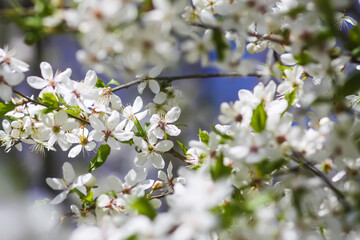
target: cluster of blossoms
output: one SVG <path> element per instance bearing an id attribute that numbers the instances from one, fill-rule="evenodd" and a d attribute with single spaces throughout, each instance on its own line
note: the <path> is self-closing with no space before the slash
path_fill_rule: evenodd
<path id="1" fill-rule="evenodd" d="M 93 239 L 172 239 L 176 240 L 199 239 L 340 239 L 355 240 L 360 238 L 360 170 L 359 80 L 360 76 L 360 27 L 354 18 L 345 13 L 359 2 L 314 0 L 221 0 L 165 1 L 76 0 L 71 7 L 61 7 L 57 1 L 49 2 L 53 11 L 41 20 L 45 27 L 54 29 L 66 27 L 79 32 L 83 49 L 77 53 L 78 58 L 100 72 L 112 74 L 119 70 L 128 77 L 136 75 L 136 80 L 123 85 L 113 80 L 106 84 L 91 69 L 81 81 L 71 79 L 71 69 L 55 73 L 47 61 L 40 64 L 42 77 L 28 76 L 27 83 L 40 92 L 37 98 L 25 96 L 14 90 L 20 96 L 13 99 L 12 87 L 20 83 L 29 65 L 13 57 L 13 52 L 0 49 L 0 98 L 6 102 L 0 104 L 0 116 L 5 117 L 0 135 L 2 146 L 9 152 L 13 147 L 22 151 L 22 144 L 30 144 L 33 151 L 43 154 L 47 151 L 68 151 L 68 158 L 74 158 L 82 152 L 97 152 L 90 162 L 89 172 L 77 177 L 71 164 L 67 162 L 63 165 L 63 178 L 47 178 L 46 182 L 52 189 L 62 191 L 50 203 L 59 204 L 72 194 L 77 199 L 70 209 L 78 225 L 71 235 L 70 240 Z M 241 89 L 235 101 L 221 104 L 219 122 L 207 131 L 199 130 L 199 139 L 185 144 L 178 141 L 181 131 L 177 122 L 182 114 L 178 101 L 182 93 L 172 86 L 172 81 L 197 77 L 193 75 L 166 77 L 161 76 L 163 69 L 171 66 L 182 57 L 188 62 L 215 66 L 225 73 L 210 75 L 197 75 L 201 78 L 221 76 L 257 76 L 261 80 L 252 91 Z M 119 150 L 125 145 L 129 145 L 137 152 L 133 161 L 136 167 L 130 170 L 123 180 L 113 176 L 98 182 L 92 172 L 104 164 L 110 152 Z M 140 95 L 148 85 L 155 97 L 145 107 L 141 96 L 136 96 L 132 105 L 125 105 L 116 92 L 136 84 Z M 246 52 L 254 55 L 267 50 L 266 64 L 259 64 L 255 59 L 243 59 Z M 171 155 L 183 161 L 184 167 L 174 176 L 172 163 L 166 158 Z M 158 170 L 157 179 L 147 179 L 146 161 Z M 165 211 L 157 211 L 166 200 Z"/>

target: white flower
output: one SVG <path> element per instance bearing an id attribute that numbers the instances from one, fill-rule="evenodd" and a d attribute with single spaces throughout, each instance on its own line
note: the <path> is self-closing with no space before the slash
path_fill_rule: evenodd
<path id="1" fill-rule="evenodd" d="M 4 63 L 6 64 L 13 70 L 20 73 L 23 72 L 27 72 L 29 69 L 29 65 L 26 63 L 12 56 L 16 55 L 15 54 L 15 51 L 11 50 L 6 49 L 8 48 L 2 49 L 0 47 L 0 63 Z"/>
<path id="2" fill-rule="evenodd" d="M 73 158 L 77 156 L 81 151 L 81 150 L 86 149 L 87 151 L 91 151 L 96 147 L 96 143 L 91 140 L 93 140 L 93 136 L 89 136 L 88 137 L 89 133 L 88 129 L 84 128 L 79 128 L 81 129 L 76 129 L 71 133 L 67 135 L 67 139 L 70 143 L 74 144 L 78 144 L 69 151 L 68 156 L 68 157 Z"/>
<path id="3" fill-rule="evenodd" d="M 133 106 L 128 106 L 123 109 L 122 114 L 125 118 L 121 124 L 125 124 L 125 130 L 128 131 L 132 130 L 132 129 L 134 126 L 135 125 L 133 121 L 135 118 L 139 121 L 143 119 L 147 114 L 147 110 L 140 112 L 138 112 L 142 109 L 143 105 L 143 102 L 140 96 L 137 96 L 133 104 Z"/>
<path id="4" fill-rule="evenodd" d="M 79 188 L 80 186 L 76 181 L 75 177 L 75 173 L 73 168 L 71 164 L 67 162 L 65 162 L 62 167 L 63 173 L 63 178 L 48 178 L 47 177 L 46 182 L 52 189 L 57 190 L 62 190 L 62 192 L 55 197 L 51 202 L 53 204 L 58 204 L 65 200 L 69 192 L 74 188 Z M 79 190 L 84 190 L 80 188 Z"/>
<path id="5" fill-rule="evenodd" d="M 337 25 L 341 31 L 344 24 L 346 28 L 349 29 L 348 23 L 349 23 L 354 26 L 357 25 L 357 21 L 353 18 L 349 16 L 348 15 L 347 17 L 345 12 L 337 12 L 335 16 L 336 16 L 337 21 Z"/>
<path id="6" fill-rule="evenodd" d="M 56 113 L 55 113 L 53 117 L 49 117 L 48 115 L 41 115 L 41 119 L 45 125 L 46 126 L 51 129 L 51 130 L 48 142 L 49 147 L 51 147 L 55 144 L 56 140 L 63 151 L 64 151 L 68 150 L 71 145 L 71 143 L 67 141 L 66 131 L 67 132 L 79 126 L 79 123 L 78 123 L 74 121 L 69 121 L 67 114 L 64 110 L 61 110 Z"/>
<path id="7" fill-rule="evenodd" d="M 105 140 L 109 145 L 112 149 L 120 150 L 120 145 L 119 141 L 128 141 L 133 137 L 134 133 L 129 131 L 123 130 L 125 122 L 120 122 L 120 116 L 117 111 L 113 110 L 111 114 L 108 118 L 105 124 L 100 120 L 93 115 L 89 118 L 91 126 L 94 128 L 93 136 L 94 140 L 100 142 Z"/>
<path id="8" fill-rule="evenodd" d="M 22 150 L 22 146 L 20 141 L 19 140 L 21 134 L 19 130 L 17 130 L 13 131 L 13 130 L 10 123 L 7 119 L 4 119 L 2 123 L 2 126 L 4 130 L 0 130 L 0 136 L 1 146 L 5 146 L 5 150 L 6 152 L 10 151 L 12 146 L 15 144 L 15 147 L 20 151 Z"/>
<path id="9" fill-rule="evenodd" d="M 155 78 L 162 72 L 163 68 L 162 66 L 156 66 L 149 70 L 149 72 L 148 75 L 140 75 L 136 77 L 139 78 L 152 78 L 152 79 L 142 81 L 138 86 L 138 91 L 141 95 L 142 94 L 147 84 L 149 83 L 149 87 L 154 94 L 158 94 L 160 90 L 160 86 L 158 82 L 155 80 L 153 78 Z"/>
<path id="10" fill-rule="evenodd" d="M 181 130 L 171 123 L 173 123 L 178 120 L 179 116 L 180 116 L 181 110 L 180 108 L 176 106 L 166 113 L 165 117 L 161 117 L 157 114 L 152 115 L 151 119 L 150 120 L 149 132 L 153 132 L 153 133 L 156 137 L 160 139 L 164 138 L 164 134 L 166 133 L 171 136 L 178 136 L 181 132 Z"/>
<path id="11" fill-rule="evenodd" d="M 162 180 L 166 189 L 166 191 L 171 192 L 173 192 L 174 185 L 178 183 L 185 184 L 185 179 L 182 177 L 173 178 L 172 169 L 173 171 L 173 166 L 171 162 L 170 162 L 167 169 L 167 175 L 164 171 L 160 170 L 158 172 L 158 179 Z"/>
<path id="12" fill-rule="evenodd" d="M 39 95 L 41 97 L 43 93 L 53 93 L 57 92 L 58 93 L 62 93 L 67 92 L 67 88 L 69 84 L 70 76 L 72 72 L 70 68 L 67 69 L 63 72 L 56 72 L 54 76 L 53 71 L 53 70 L 50 64 L 46 62 L 42 62 L 40 65 L 42 76 L 43 78 L 38 77 L 34 76 L 27 77 L 27 81 L 30 86 L 36 89 L 42 89 Z"/>
<path id="13" fill-rule="evenodd" d="M 135 159 L 135 165 L 138 166 L 143 166 L 147 160 L 151 159 L 153 166 L 160 169 L 164 168 L 165 164 L 160 152 L 166 152 L 170 150 L 173 146 L 173 142 L 168 140 L 164 140 L 157 143 L 155 142 L 157 141 L 156 137 L 149 135 L 147 139 L 147 141 L 139 137 L 134 136 L 133 141 L 134 139 L 134 144 L 142 150 L 142 152 L 138 154 L 136 158 Z"/>
<path id="14" fill-rule="evenodd" d="M 0 65 L 0 98 L 5 101 L 10 101 L 13 92 L 12 90 L 12 86 L 18 85 L 22 82 L 24 78 L 24 74 L 21 72 L 16 72 L 10 69 L 8 66 Z"/>

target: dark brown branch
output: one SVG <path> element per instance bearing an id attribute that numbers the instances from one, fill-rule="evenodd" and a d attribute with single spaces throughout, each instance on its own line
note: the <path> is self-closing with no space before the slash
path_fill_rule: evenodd
<path id="1" fill-rule="evenodd" d="M 36 100 L 32 99 L 29 97 L 28 97 L 21 93 L 15 90 L 13 90 L 14 93 L 26 99 L 30 102 L 34 103 L 35 104 L 41 105 L 45 107 L 49 107 L 47 106 L 45 106 L 47 105 Z M 83 123 L 90 124 L 89 122 L 72 114 L 68 113 L 67 114 L 68 116 L 82 122 Z"/>
<path id="2" fill-rule="evenodd" d="M 186 157 L 175 150 L 173 149 L 171 149 L 171 150 L 166 153 L 168 153 L 179 159 L 180 159 L 180 160 L 185 162 L 186 158 Z"/>
<path id="3" fill-rule="evenodd" d="M 345 211 L 347 212 L 351 210 L 351 206 L 349 202 L 347 201 L 345 196 L 328 178 L 325 174 L 318 169 L 309 161 L 302 156 L 302 154 L 294 151 L 290 157 L 292 160 L 303 166 L 314 174 L 322 180 L 334 193 L 337 197 L 340 202 L 343 206 Z"/>
<path id="4" fill-rule="evenodd" d="M 112 92 L 114 92 L 131 87 L 132 86 L 148 80 L 151 80 L 166 81 L 170 82 L 178 80 L 193 79 L 205 79 L 209 78 L 228 77 L 252 77 L 250 76 L 260 77 L 260 75 L 256 73 L 253 73 L 246 75 L 238 73 L 216 73 L 212 74 L 195 74 L 191 75 L 173 76 L 155 77 L 157 78 L 144 77 L 119 86 L 112 89 Z"/>
<path id="5" fill-rule="evenodd" d="M 175 192 L 165 192 L 165 193 L 158 195 L 150 196 L 147 198 L 151 200 L 152 199 L 157 199 L 162 198 L 168 195 L 171 195 Z"/>

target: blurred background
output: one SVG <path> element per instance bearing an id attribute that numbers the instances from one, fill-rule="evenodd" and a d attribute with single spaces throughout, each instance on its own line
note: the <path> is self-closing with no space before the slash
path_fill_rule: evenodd
<path id="1" fill-rule="evenodd" d="M 47 152 L 44 157 L 33 153 L 24 145 L 23 151 L 19 152 L 14 149 L 7 153 L 1 148 L 0 155 L 0 225 L 12 226 L 9 216 L 13 216 L 16 225 L 16 214 L 6 209 L 17 209 L 23 213 L 23 203 L 35 203 L 35 201 L 47 198 L 51 199 L 59 193 L 52 190 L 45 183 L 46 177 L 62 177 L 61 167 L 65 161 L 69 161 L 74 167 L 78 174 L 86 174 L 90 161 L 95 153 L 84 156 L 80 155 L 74 159 L 67 158 L 68 152 L 62 152 L 58 147 L 56 152 Z M 234 78 L 193 79 L 189 80 L 176 81 L 172 84 L 183 92 L 183 97 L 181 103 L 182 113 L 178 122 L 188 125 L 185 127 L 181 127 L 182 133 L 180 137 L 185 146 L 192 139 L 198 140 L 197 134 L 199 128 L 210 131 L 212 124 L 218 123 L 219 107 L 222 102 L 237 101 L 239 89 L 252 89 L 259 81 L 255 78 Z M 32 45 L 28 45 L 24 43 L 25 36 L 23 31 L 14 23 L 8 19 L 2 19 L 0 13 L 0 47 L 7 46 L 11 49 L 16 49 L 16 57 L 30 64 L 30 70 L 25 76 L 41 76 L 39 66 L 42 61 L 50 62 L 54 70 L 58 69 L 62 71 L 68 68 L 72 69 L 72 80 L 82 80 L 89 69 L 79 63 L 76 59 L 76 51 L 81 48 L 74 34 L 55 35 L 46 37 Z M 122 179 L 130 169 L 134 167 L 133 160 L 136 153 L 132 148 L 125 146 L 119 151 L 113 151 L 105 164 L 93 173 L 100 182 L 110 175 L 114 175 Z M 216 73 L 218 69 L 212 68 L 203 68 L 199 65 L 189 65 L 181 62 L 174 68 L 165 70 L 161 75 L 165 76 Z M 124 105 L 132 104 L 138 94 L 136 86 L 118 92 Z M 0 12 L 13 6 L 19 4 L 24 7 L 31 7 L 33 3 L 29 0 L 0 0 Z M 26 80 L 14 88 L 14 89 L 28 96 L 33 94 L 37 95 L 38 92 L 28 86 Z M 174 171 L 184 163 L 168 154 L 164 154 L 164 158 L 167 164 L 170 160 L 175 166 Z M 148 89 L 143 94 L 144 106 L 151 101 L 154 96 Z M 262 62 L 266 57 L 266 52 L 251 56 L 246 52 L 245 57 L 255 58 Z M 149 163 L 149 178 L 156 179 L 157 171 Z M 110 79 L 105 76 L 98 75 L 106 84 Z M 123 83 L 122 79 L 115 78 L 118 82 Z M 63 209 L 64 212 L 69 212 L 69 209 Z M 360 9 L 353 9 L 354 13 Z M 8 239 L 22 239 L 13 237 Z"/>

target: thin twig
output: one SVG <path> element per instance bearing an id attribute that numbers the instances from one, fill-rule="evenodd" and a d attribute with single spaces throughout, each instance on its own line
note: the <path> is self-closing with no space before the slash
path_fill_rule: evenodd
<path id="1" fill-rule="evenodd" d="M 181 160 L 185 162 L 186 158 L 186 157 L 175 150 L 173 149 L 171 149 L 171 150 L 166 153 L 168 153 Z"/>
<path id="2" fill-rule="evenodd" d="M 175 192 L 165 192 L 165 193 L 158 195 L 150 196 L 147 198 L 151 200 L 152 199 L 157 199 L 162 198 L 168 195 L 171 195 Z"/>
<path id="3" fill-rule="evenodd" d="M 26 99 L 30 102 L 40 105 L 45 106 L 43 107 L 48 107 L 47 105 L 36 100 L 32 99 L 29 97 L 28 97 L 21 93 L 15 90 L 13 90 L 14 93 Z M 72 114 L 68 113 L 67 114 L 68 116 L 75 119 L 87 124 L 91 124 L 89 122 Z"/>
<path id="4" fill-rule="evenodd" d="M 166 81 L 170 82 L 178 80 L 193 79 L 205 79 L 209 78 L 228 77 L 252 77 L 252 76 L 256 77 L 260 77 L 260 75 L 256 73 L 253 73 L 245 75 L 240 73 L 215 73 L 211 74 L 195 74 L 191 75 L 173 76 L 155 77 L 157 78 L 144 77 L 130 82 L 119 86 L 112 89 L 112 92 L 114 92 L 131 87 L 132 86 L 148 80 L 151 80 Z"/>
<path id="5" fill-rule="evenodd" d="M 301 153 L 300 153 L 293 151 L 292 155 L 290 155 L 290 158 L 296 162 L 300 164 L 313 173 L 318 177 L 332 190 L 339 200 L 340 202 L 343 206 L 345 211 L 347 212 L 351 210 L 351 206 L 349 202 L 347 201 L 345 196 L 328 178 L 325 174 L 318 169 L 309 161 L 304 158 Z"/>

